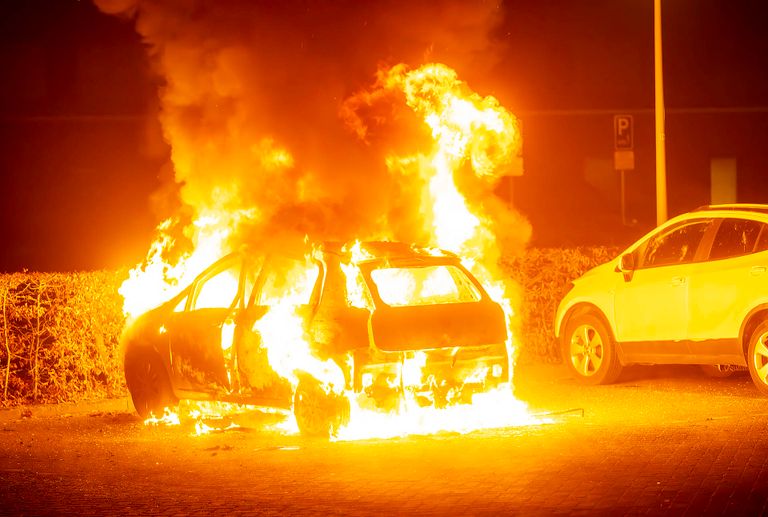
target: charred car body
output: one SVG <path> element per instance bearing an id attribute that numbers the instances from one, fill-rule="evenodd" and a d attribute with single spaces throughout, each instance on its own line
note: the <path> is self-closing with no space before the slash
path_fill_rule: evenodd
<path id="1" fill-rule="evenodd" d="M 324 386 L 297 364 L 293 383 L 275 372 L 258 325 L 275 301 L 290 298 L 301 321 L 299 330 L 311 347 L 313 357 L 334 362 L 343 374 L 344 390 L 366 395 L 382 410 L 394 408 L 406 388 L 402 374 L 404 362 L 418 357 L 423 368 L 417 382 L 407 385 L 421 403 L 439 406 L 468 400 L 470 393 L 485 390 L 509 380 L 506 319 L 500 306 L 491 300 L 481 285 L 454 254 L 387 242 L 373 242 L 360 245 L 361 256 L 354 259 L 348 248 L 334 243 L 319 244 L 309 256 L 270 255 L 258 256 L 246 251 L 231 254 L 214 263 L 174 298 L 138 318 L 124 336 L 126 381 L 137 411 L 143 418 L 152 413 L 157 415 L 180 399 L 214 400 L 293 409 L 299 428 L 306 434 L 327 435 L 345 423 L 349 413 L 348 399 Z"/>

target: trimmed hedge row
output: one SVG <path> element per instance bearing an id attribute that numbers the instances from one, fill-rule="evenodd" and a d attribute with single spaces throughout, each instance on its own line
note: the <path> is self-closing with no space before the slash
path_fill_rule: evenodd
<path id="1" fill-rule="evenodd" d="M 121 311 L 122 299 L 116 290 L 126 276 L 125 272 L 98 271 L 77 273 L 19 273 L 0 275 L 0 408 L 29 403 L 50 403 L 120 396 L 126 393 L 119 340 L 125 321 Z M 570 281 L 592 267 L 613 257 L 618 249 L 597 247 L 572 249 L 536 248 L 528 250 L 525 256 L 504 260 L 504 268 L 522 287 L 521 319 L 518 339 L 521 359 L 554 362 L 561 360 L 553 335 L 552 324 L 557 304 L 570 286 Z"/>
<path id="2" fill-rule="evenodd" d="M 517 341 L 520 347 L 518 359 L 525 361 L 535 360 L 552 363 L 560 362 L 561 356 L 558 345 L 554 337 L 554 318 L 559 302 L 571 287 L 571 281 L 595 266 L 614 258 L 621 250 L 616 247 L 584 247 L 580 248 L 530 248 L 523 257 L 505 259 L 502 265 L 505 271 L 522 286 L 522 300 L 518 307 L 520 314 Z"/>
<path id="3" fill-rule="evenodd" d="M 0 276 L 0 408 L 33 402 L 45 403 L 119 396 L 125 392 L 122 371 L 122 359 L 118 342 L 123 327 L 122 300 L 117 290 L 125 275 L 115 272 L 100 271 L 77 273 L 17 273 Z"/>

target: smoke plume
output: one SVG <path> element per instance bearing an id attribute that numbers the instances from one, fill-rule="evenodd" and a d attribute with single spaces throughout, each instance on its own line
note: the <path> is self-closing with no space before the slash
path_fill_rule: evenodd
<path id="1" fill-rule="evenodd" d="M 159 215 L 176 217 L 193 245 L 207 218 L 216 218 L 234 230 L 236 238 L 257 241 L 307 235 L 312 239 L 388 238 L 421 241 L 424 237 L 417 222 L 420 194 L 407 170 L 394 174 L 388 156 L 412 154 L 431 145 L 428 130 L 395 93 L 384 101 L 355 106 L 355 116 L 366 120 L 365 132 L 350 130 L 348 100 L 373 85 L 376 71 L 401 62 L 414 68 L 425 62 L 445 62 L 468 81 L 489 70 L 497 53 L 490 35 L 502 17 L 500 1 L 437 0 L 428 2 L 392 0 L 296 1 L 206 0 L 93 0 L 103 12 L 133 19 L 160 80 L 161 124 L 171 152 L 173 183 L 161 189 L 159 205 L 172 212 Z M 521 221 L 505 209 L 498 198 L 484 200 L 498 220 L 519 228 Z M 498 227 L 513 248 L 528 239 L 527 222 L 521 231 Z"/>

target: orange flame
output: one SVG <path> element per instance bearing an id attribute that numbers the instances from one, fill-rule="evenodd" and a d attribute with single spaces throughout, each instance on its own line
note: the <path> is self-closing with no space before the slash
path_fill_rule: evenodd
<path id="1" fill-rule="evenodd" d="M 467 266 L 483 283 L 494 301 L 501 304 L 507 316 L 510 354 L 513 358 L 512 321 L 514 314 L 509 296 L 510 286 L 506 285 L 497 263 L 500 252 L 490 217 L 483 209 L 484 199 L 477 199 L 473 205 L 457 186 L 456 176 L 468 170 L 479 180 L 492 187 L 497 179 L 502 176 L 522 145 L 518 121 L 492 96 L 483 97 L 469 90 L 466 84 L 459 80 L 455 71 L 442 64 L 428 64 L 409 72 L 404 65 L 395 66 L 385 74 L 380 73 L 379 80 L 387 88 L 397 88 L 405 94 L 406 102 L 424 121 L 431 129 L 434 145 L 428 166 L 421 169 L 421 174 L 426 180 L 425 192 L 430 201 L 427 206 L 430 210 L 424 222 L 431 225 L 434 242 L 438 247 L 455 252 L 465 260 Z M 396 160 L 402 165 L 415 162 L 412 156 Z M 488 197 L 492 195 L 489 187 L 485 192 Z"/>

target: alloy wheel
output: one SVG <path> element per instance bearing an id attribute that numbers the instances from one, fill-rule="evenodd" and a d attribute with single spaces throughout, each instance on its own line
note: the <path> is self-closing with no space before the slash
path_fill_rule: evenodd
<path id="1" fill-rule="evenodd" d="M 592 325 L 587 324 L 583 324 L 576 328 L 571 336 L 570 345 L 570 359 L 575 369 L 583 376 L 592 376 L 599 370 L 602 364 L 604 355 L 604 344 L 601 335 Z"/>
<path id="2" fill-rule="evenodd" d="M 768 345 L 766 344 L 768 341 L 768 332 L 764 332 L 757 338 L 757 342 L 755 344 L 751 359 L 753 363 L 755 373 L 759 379 L 763 384 L 768 385 Z"/>

